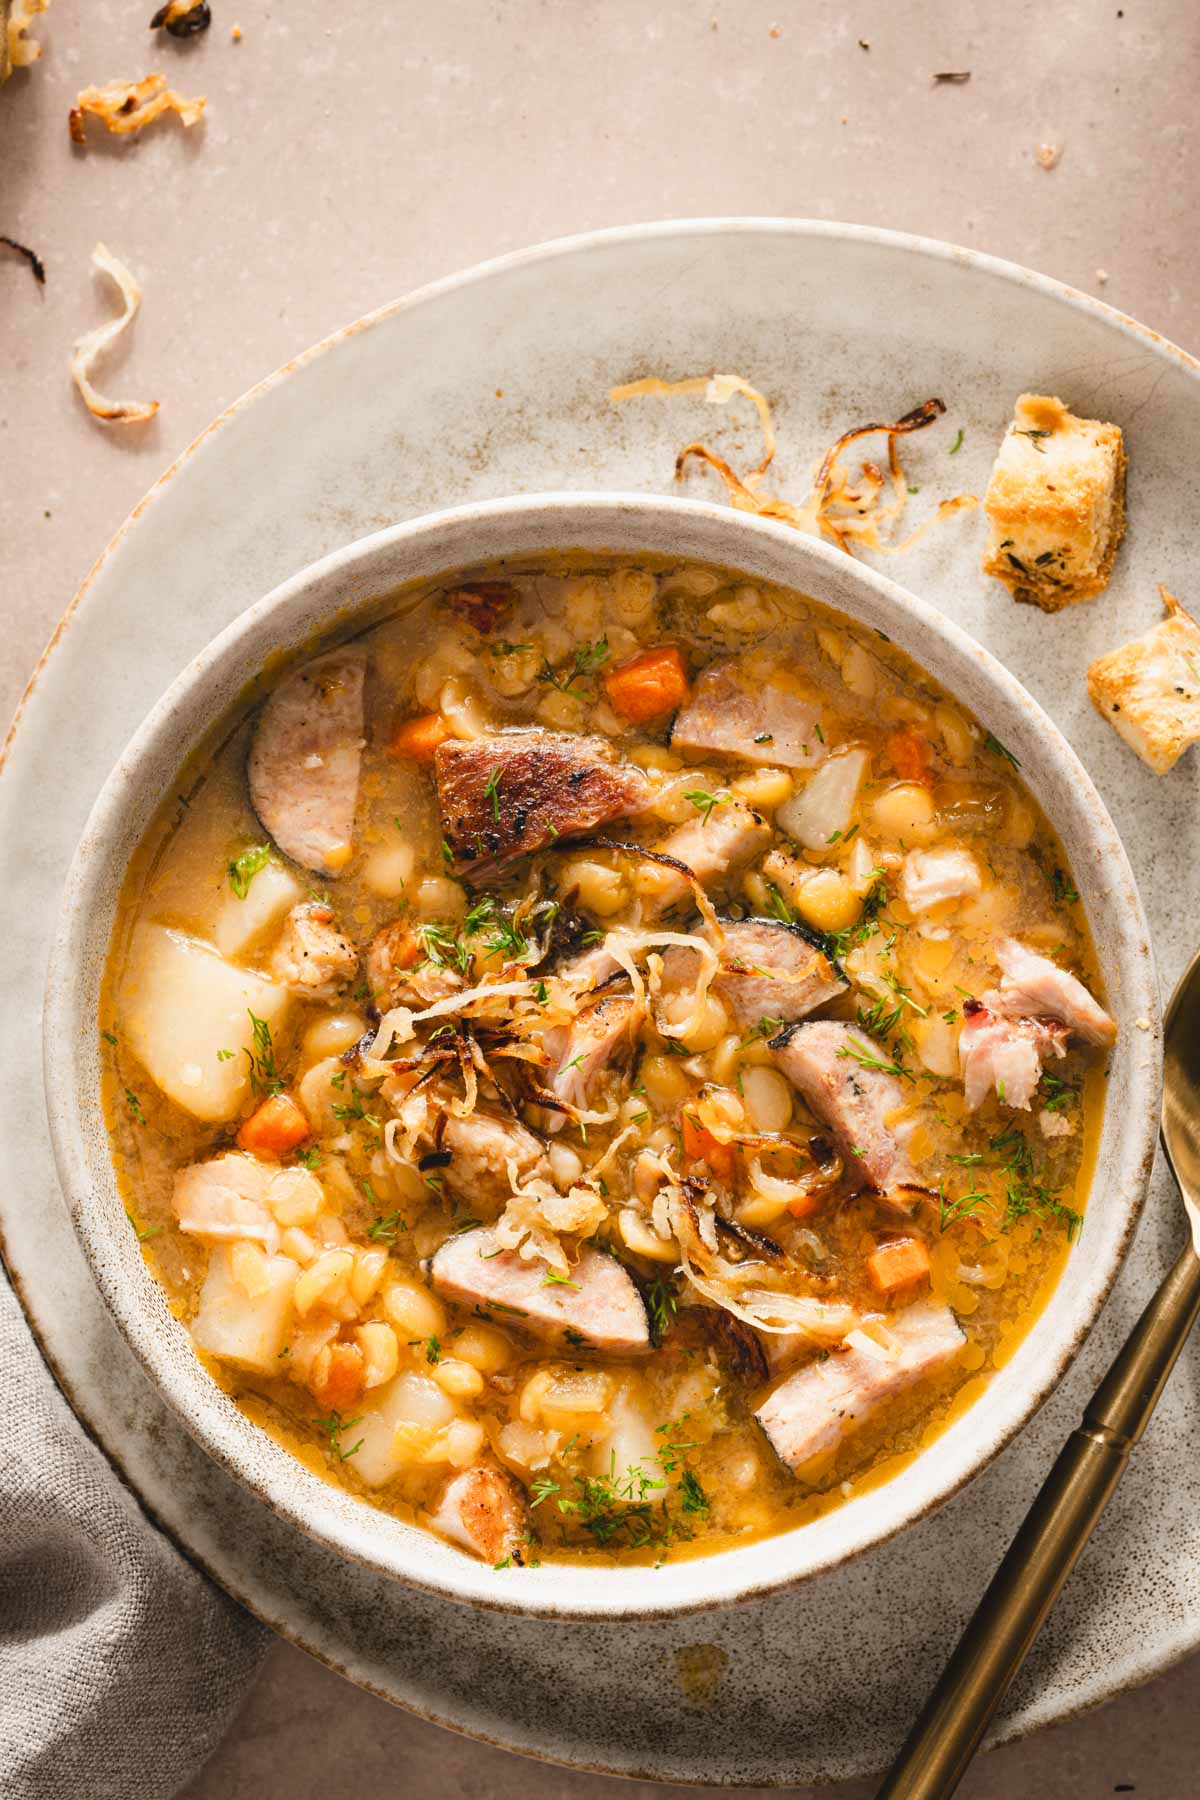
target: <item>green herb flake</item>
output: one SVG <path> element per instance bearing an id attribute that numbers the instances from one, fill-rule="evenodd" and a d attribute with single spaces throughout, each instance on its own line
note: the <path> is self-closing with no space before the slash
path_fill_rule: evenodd
<path id="1" fill-rule="evenodd" d="M 314 1428 L 327 1437 L 329 1453 L 340 1463 L 344 1463 L 360 1449 L 364 1441 L 361 1437 L 350 1449 L 344 1448 L 342 1440 L 345 1434 L 362 1422 L 361 1416 L 350 1419 L 343 1419 L 340 1413 L 334 1409 L 327 1417 L 314 1420 Z"/>
<path id="2" fill-rule="evenodd" d="M 227 873 L 231 888 L 238 900 L 245 900 L 254 877 L 272 860 L 272 853 L 268 844 L 257 844 L 246 849 L 228 864 Z"/>
<path id="3" fill-rule="evenodd" d="M 984 737 L 983 745 L 985 749 L 1006 761 L 1015 769 L 1019 769 L 1021 765 L 1017 758 L 989 731 Z"/>

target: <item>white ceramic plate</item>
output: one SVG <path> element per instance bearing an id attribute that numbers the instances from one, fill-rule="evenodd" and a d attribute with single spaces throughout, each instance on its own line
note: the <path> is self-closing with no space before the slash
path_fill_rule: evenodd
<path id="1" fill-rule="evenodd" d="M 886 1761 L 1064 1434 L 1181 1237 L 1175 1201 L 1160 1178 L 1135 1253 L 1069 1379 L 1007 1453 L 943 1511 L 846 1568 L 750 1607 L 664 1624 L 558 1626 L 474 1614 L 345 1567 L 235 1487 L 194 1445 L 154 1395 L 113 1329 L 87 1274 L 56 1191 L 32 1049 L 48 938 L 66 866 L 99 784 L 134 727 L 183 664 L 236 613 L 303 564 L 375 528 L 438 506 L 524 488 L 669 488 L 674 448 L 722 416 L 683 404 L 647 400 L 616 412 L 604 400 L 609 383 L 640 374 L 739 369 L 776 401 L 783 491 L 802 493 L 812 455 L 846 424 L 898 414 L 933 392 L 946 398 L 950 418 L 907 449 L 915 517 L 940 494 L 981 486 L 1016 391 L 1037 387 L 1126 426 L 1131 458 L 1130 535 L 1108 595 L 1055 620 L 1016 606 L 978 574 L 979 523 L 966 514 L 942 526 L 896 568 L 902 580 L 989 644 L 1051 712 L 1094 775 L 1132 855 L 1167 984 L 1192 950 L 1188 921 L 1200 919 L 1196 774 L 1187 764 L 1161 782 L 1129 756 L 1089 707 L 1081 679 L 1088 659 L 1154 619 L 1158 579 L 1189 598 L 1186 524 L 1196 513 L 1200 477 L 1200 388 L 1192 361 L 1099 304 L 973 253 L 852 228 L 744 220 L 619 231 L 514 257 L 401 303 L 255 390 L 186 456 L 102 559 L 24 705 L 0 780 L 0 842 L 23 845 L 20 877 L 5 885 L 3 927 L 12 968 L 3 1023 L 8 1099 L 0 1124 L 6 1183 L 0 1195 L 6 1257 L 47 1351 L 84 1419 L 176 1539 L 261 1616 L 353 1677 L 431 1717 L 518 1749 L 622 1773 L 730 1783 L 794 1783 L 856 1774 Z M 1194 1421 L 1200 1353 L 1188 1351 L 1128 1478 L 1013 1694 L 999 1730 L 1011 1736 L 1144 1678 L 1200 1642 L 1200 1428 Z M 679 1652 L 704 1640 L 726 1652 L 725 1676 L 708 1704 L 689 1699 L 677 1680 Z M 735 449 L 755 444 L 750 421 L 721 435 Z"/>

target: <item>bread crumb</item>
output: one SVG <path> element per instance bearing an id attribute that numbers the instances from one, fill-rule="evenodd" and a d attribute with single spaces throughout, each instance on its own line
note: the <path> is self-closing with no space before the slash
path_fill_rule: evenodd
<path id="1" fill-rule="evenodd" d="M 1124 490 L 1126 461 L 1121 430 L 1115 424 L 1075 417 L 1057 397 L 1023 393 L 1016 402 L 1013 419 L 1000 445 L 983 503 L 993 530 L 983 559 L 983 571 L 1004 583 L 1018 602 L 1035 604 L 1050 613 L 1100 593 L 1106 587 L 1125 526 Z"/>
<path id="2" fill-rule="evenodd" d="M 1087 671 L 1088 692 L 1098 711 L 1145 763 L 1159 774 L 1167 773 L 1190 746 L 1200 740 L 1200 626 L 1160 583 L 1166 617 L 1140 637 L 1094 661 Z"/>
<path id="3" fill-rule="evenodd" d="M 1095 272 L 1097 281 L 1101 285 L 1107 284 L 1109 278 L 1108 271 L 1102 268 L 1097 268 Z"/>
<path id="4" fill-rule="evenodd" d="M 1063 151 L 1063 146 L 1050 142 L 1043 142 L 1038 145 L 1035 152 L 1035 159 L 1041 168 L 1048 171 L 1056 167 L 1061 159 Z"/>
<path id="5" fill-rule="evenodd" d="M 779 39 L 782 35 L 782 27 L 777 24 L 772 24 L 769 29 L 768 34 L 771 39 Z"/>
<path id="6" fill-rule="evenodd" d="M 239 24 L 234 24 L 231 28 L 230 34 L 232 41 L 237 42 L 242 41 L 243 35 L 242 29 Z"/>
<path id="7" fill-rule="evenodd" d="M 1136 1028 L 1140 1030 L 1147 1031 L 1151 1030 L 1151 1020 L 1140 1016 L 1135 1022 Z"/>

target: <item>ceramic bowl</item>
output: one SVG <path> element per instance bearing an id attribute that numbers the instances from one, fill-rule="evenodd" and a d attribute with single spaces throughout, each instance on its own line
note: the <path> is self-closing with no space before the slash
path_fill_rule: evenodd
<path id="1" fill-rule="evenodd" d="M 1062 1377 L 1100 1310 L 1133 1235 L 1152 1163 L 1158 1107 L 1157 991 L 1145 921 L 1128 861 L 1107 812 L 1075 753 L 1030 695 L 991 655 L 935 610 L 861 563 L 789 528 L 709 504 L 639 495 L 563 495 L 524 497 L 456 508 L 383 531 L 322 559 L 245 612 L 185 669 L 133 738 L 99 795 L 68 876 L 46 993 L 43 1043 L 55 1160 L 80 1241 L 108 1306 L 149 1376 L 205 1449 L 295 1528 L 398 1581 L 468 1603 L 554 1617 L 629 1617 L 673 1613 L 744 1599 L 829 1569 L 899 1531 L 954 1493 L 1019 1430 Z M 649 1569 L 553 1566 L 498 1571 L 318 1479 L 246 1419 L 205 1371 L 143 1259 L 115 1182 L 100 1101 L 97 1022 L 101 979 L 119 890 L 128 859 L 188 753 L 270 659 L 298 650 L 403 584 L 493 560 L 568 549 L 664 554 L 719 563 L 800 590 L 885 633 L 971 710 L 1017 757 L 1027 782 L 1061 837 L 1084 901 L 1119 1026 L 1095 1181 L 1080 1240 L 1043 1315 L 981 1399 L 901 1474 L 812 1524 L 740 1549 Z"/>

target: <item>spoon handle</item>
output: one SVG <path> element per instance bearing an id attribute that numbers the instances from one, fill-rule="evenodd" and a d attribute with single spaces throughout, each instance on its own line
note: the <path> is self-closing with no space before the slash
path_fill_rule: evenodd
<path id="1" fill-rule="evenodd" d="M 877 1796 L 877 1800 L 943 1800 L 955 1791 L 984 1733 L 1121 1478 L 1200 1309 L 1200 1260 L 1189 1244 L 1147 1306 L 1084 1413 L 1082 1424 L 1068 1439 Z"/>

